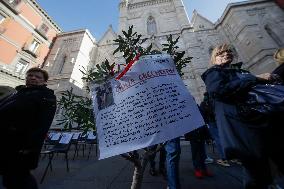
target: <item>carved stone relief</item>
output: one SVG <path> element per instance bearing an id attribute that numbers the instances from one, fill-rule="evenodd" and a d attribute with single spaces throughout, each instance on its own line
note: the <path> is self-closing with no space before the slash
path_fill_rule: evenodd
<path id="1" fill-rule="evenodd" d="M 174 6 L 166 6 L 159 8 L 159 12 L 162 14 L 172 12 L 176 11 L 175 10 Z"/>
<path id="2" fill-rule="evenodd" d="M 249 9 L 246 11 L 249 16 L 253 16 L 258 15 L 264 16 L 266 13 L 266 12 L 265 8 L 258 7 L 254 7 L 256 8 Z"/>
<path id="3" fill-rule="evenodd" d="M 130 12 L 128 15 L 128 19 L 134 19 L 141 18 L 143 14 L 143 12 Z"/>

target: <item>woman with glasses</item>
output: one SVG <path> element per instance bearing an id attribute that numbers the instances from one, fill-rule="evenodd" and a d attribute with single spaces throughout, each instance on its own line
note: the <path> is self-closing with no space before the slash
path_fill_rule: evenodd
<path id="1" fill-rule="evenodd" d="M 248 119 L 244 119 L 240 116 L 238 103 L 242 101 L 249 89 L 253 86 L 260 83 L 268 83 L 274 79 L 274 75 L 267 73 L 256 76 L 247 71 L 241 69 L 241 63 L 231 64 L 234 57 L 230 46 L 226 44 L 223 44 L 216 47 L 213 51 L 211 57 L 211 62 L 212 66 L 204 73 L 202 74 L 202 78 L 205 83 L 207 91 L 213 100 L 213 104 L 215 116 L 220 138 L 224 153 L 227 159 L 240 159 L 247 175 L 245 178 L 245 188 L 250 189 L 259 189 L 266 188 L 274 181 L 270 173 L 270 169 L 266 152 L 266 134 L 269 129 L 269 121 L 268 117 L 257 115 L 251 115 Z"/>

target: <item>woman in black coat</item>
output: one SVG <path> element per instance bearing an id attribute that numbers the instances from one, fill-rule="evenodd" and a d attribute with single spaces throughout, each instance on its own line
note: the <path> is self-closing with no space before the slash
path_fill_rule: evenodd
<path id="1" fill-rule="evenodd" d="M 273 182 L 270 172 L 266 150 L 266 134 L 269 129 L 269 119 L 266 117 L 257 115 L 248 117 L 250 119 L 243 119 L 239 113 L 240 110 L 238 105 L 243 99 L 250 88 L 256 84 L 268 82 L 273 79 L 273 75 L 267 73 L 257 76 L 255 76 L 244 70 L 240 69 L 240 64 L 232 65 L 233 55 L 228 45 L 224 44 L 215 48 L 212 53 L 211 60 L 213 66 L 203 73 L 202 78 L 205 83 L 208 92 L 213 101 L 215 116 L 220 138 L 225 155 L 227 159 L 240 159 L 242 162 L 247 174 L 245 188 L 265 188 Z"/>
<path id="2" fill-rule="evenodd" d="M 46 82 L 48 78 L 47 72 L 38 68 L 32 68 L 27 71 L 26 82 L 26 86 L 17 87 L 18 92 L 15 94 L 4 99 L 0 104 L 0 118 L 1 122 L 0 131 L 0 145 L 1 149 L 0 164 L 0 172 L 3 176 L 3 185 L 7 188 L 19 188 L 23 189 L 27 188 L 32 189 L 38 188 L 36 182 L 29 170 L 37 168 L 40 152 L 45 138 L 53 119 L 56 108 L 56 99 L 53 90 L 46 88 Z"/>

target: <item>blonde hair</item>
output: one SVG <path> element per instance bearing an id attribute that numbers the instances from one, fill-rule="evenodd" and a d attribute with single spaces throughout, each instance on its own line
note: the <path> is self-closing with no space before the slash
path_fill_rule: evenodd
<path id="1" fill-rule="evenodd" d="M 280 64 L 283 64 L 284 62 L 284 48 L 281 48 L 279 49 L 275 52 L 274 57 L 273 55 L 275 61 Z"/>
<path id="2" fill-rule="evenodd" d="M 224 51 L 228 51 L 232 52 L 231 46 L 225 43 L 220 45 L 219 45 L 213 49 L 212 54 L 211 52 L 211 56 L 210 63 L 214 65 L 215 64 L 216 56 L 224 52 Z"/>

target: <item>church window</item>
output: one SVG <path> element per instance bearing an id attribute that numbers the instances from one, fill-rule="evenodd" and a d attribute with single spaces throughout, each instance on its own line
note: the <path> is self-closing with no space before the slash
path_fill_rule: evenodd
<path id="1" fill-rule="evenodd" d="M 63 55 L 63 58 L 59 68 L 59 72 L 57 73 L 61 74 L 62 72 L 67 59 L 67 58 L 66 54 L 64 57 Z"/>
<path id="2" fill-rule="evenodd" d="M 156 22 L 154 18 L 155 17 L 149 16 L 148 20 L 147 21 L 147 33 L 150 35 L 156 34 L 157 33 L 157 29 Z"/>

